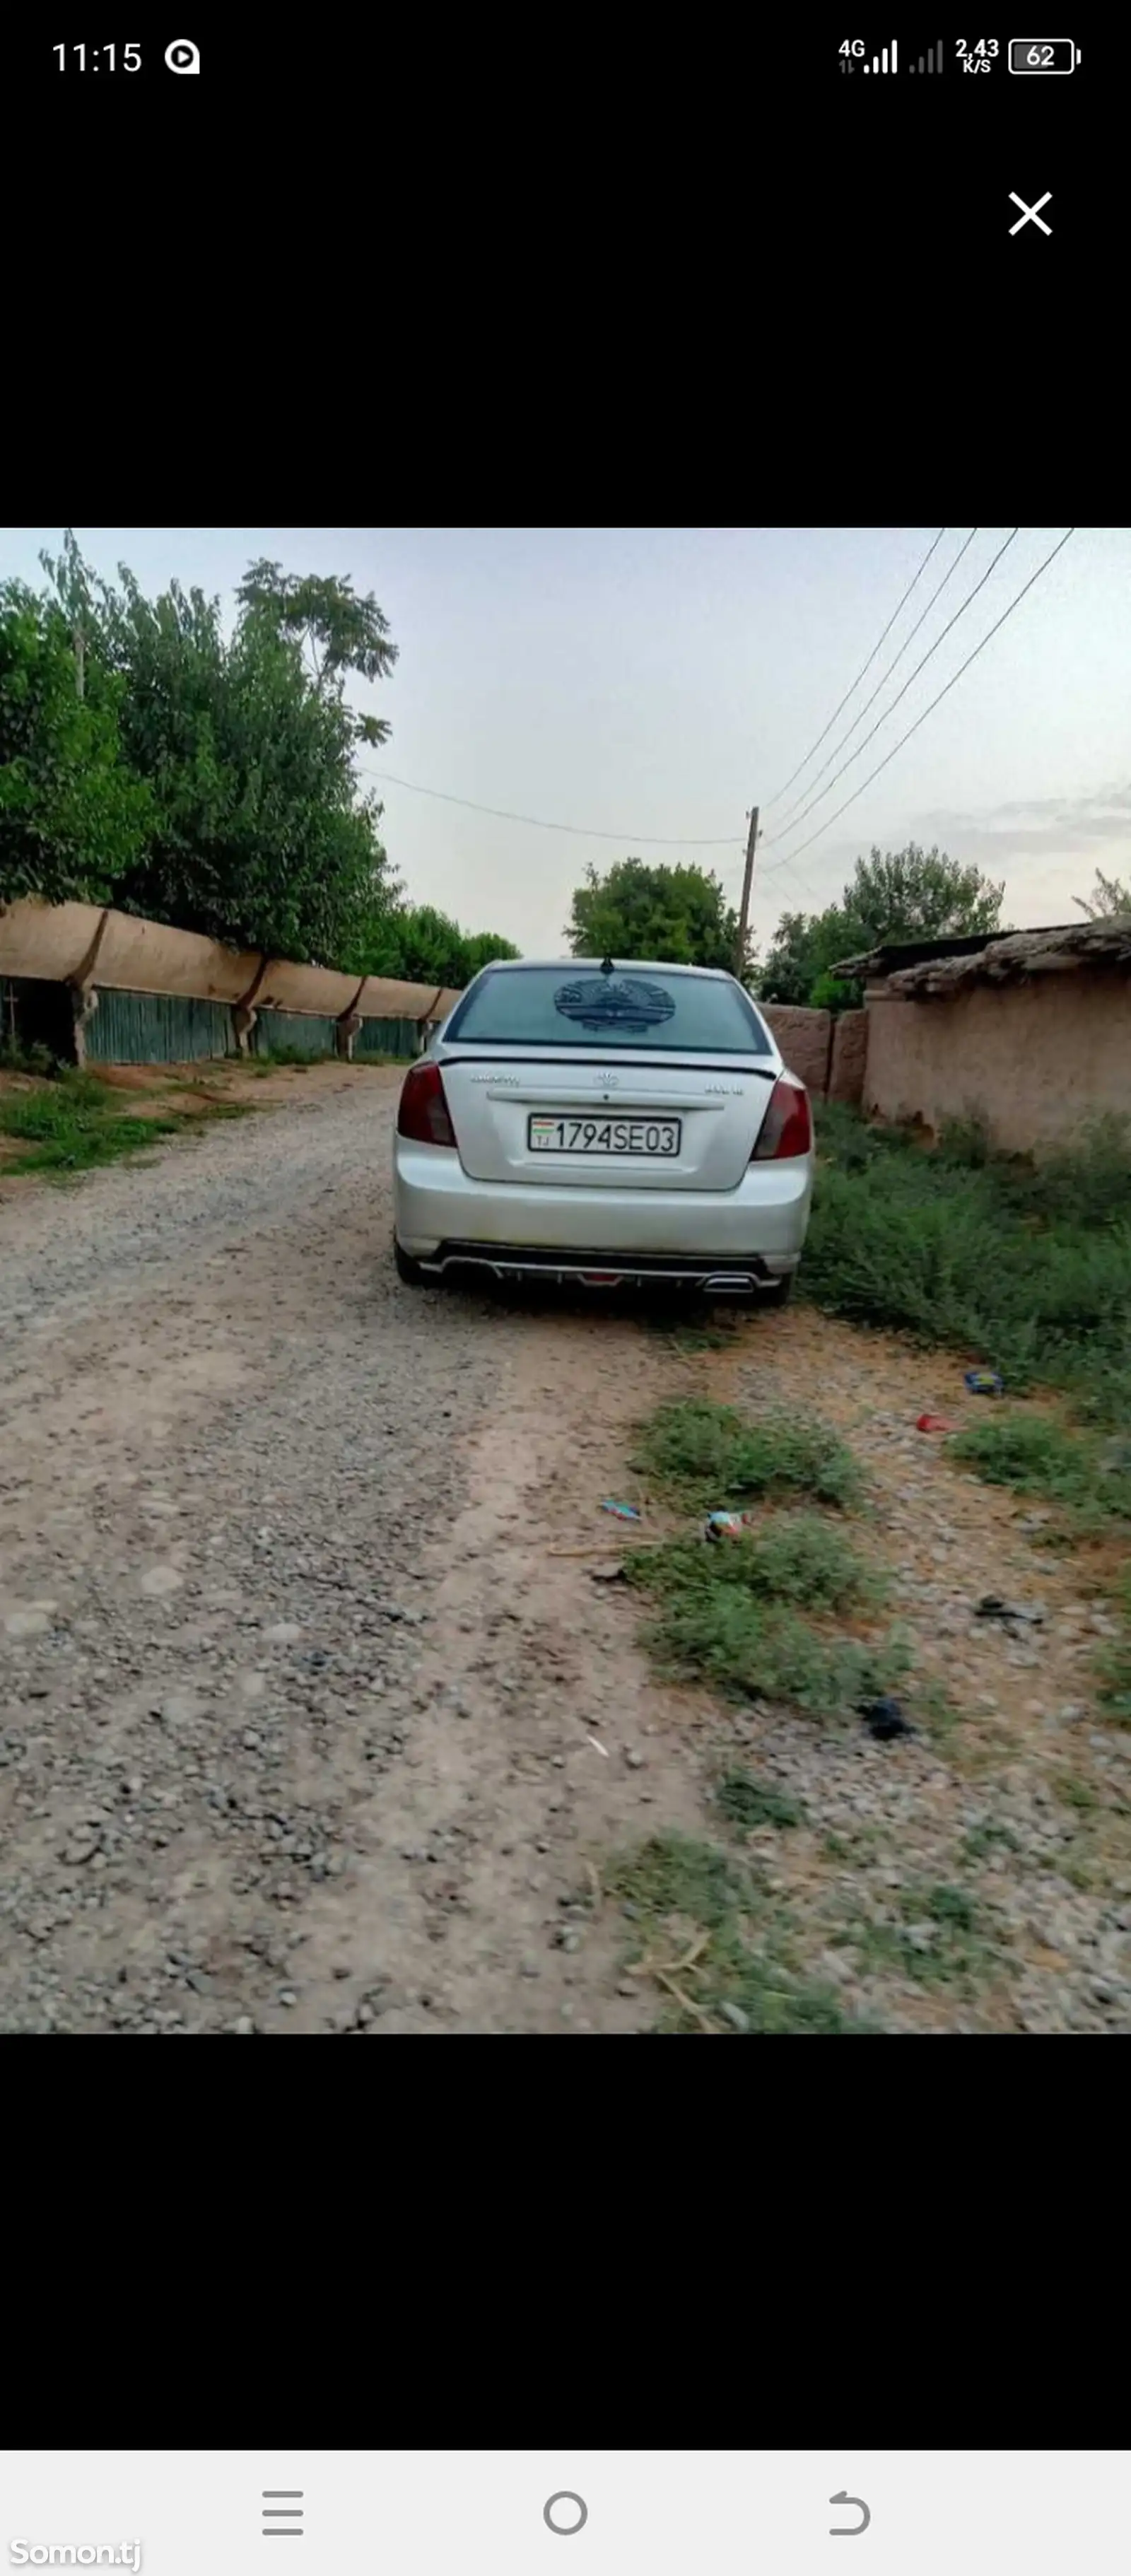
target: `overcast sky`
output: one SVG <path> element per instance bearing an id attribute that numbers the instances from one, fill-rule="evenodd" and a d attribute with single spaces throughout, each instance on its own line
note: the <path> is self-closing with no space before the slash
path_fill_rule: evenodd
<path id="1" fill-rule="evenodd" d="M 359 592 L 375 591 L 401 653 L 391 680 L 354 696 L 392 723 L 390 743 L 366 763 L 429 790 L 612 836 L 589 840 L 470 812 L 373 777 L 385 804 L 383 835 L 412 900 L 433 902 L 471 929 L 495 928 L 532 953 L 561 954 L 571 892 L 589 861 L 687 856 L 715 869 L 738 902 L 748 807 L 763 807 L 752 922 L 764 948 L 782 909 L 817 909 L 836 899 L 859 853 L 920 841 L 1005 879 L 1004 919 L 1019 926 L 1068 920 L 1096 872 L 1131 875 L 1131 754 L 1127 718 L 1131 601 L 1131 530 L 1078 531 L 936 711 L 843 816 L 809 842 L 944 685 L 1064 533 L 1060 528 L 1023 530 L 869 747 L 802 823 L 793 809 L 823 788 L 861 742 L 1010 534 L 980 530 L 957 565 L 969 529 L 947 530 L 866 676 L 787 795 L 783 790 L 863 668 L 938 529 L 255 529 L 77 530 L 84 555 L 107 576 L 124 560 L 149 593 L 176 577 L 222 595 L 226 611 L 249 559 L 266 555 L 294 571 L 348 575 Z M 38 548 L 57 549 L 60 529 L 0 531 L 0 573 L 39 582 Z M 869 712 L 822 777 L 819 773 L 953 564 L 954 573 Z"/>

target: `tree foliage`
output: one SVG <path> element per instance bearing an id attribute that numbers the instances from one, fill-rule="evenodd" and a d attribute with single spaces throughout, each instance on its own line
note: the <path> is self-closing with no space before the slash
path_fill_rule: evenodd
<path id="1" fill-rule="evenodd" d="M 279 564 L 262 558 L 252 565 L 235 596 L 246 613 L 261 616 L 279 634 L 297 639 L 309 656 L 315 686 L 320 694 L 330 690 L 351 670 L 371 683 L 388 677 L 398 657 L 398 649 L 391 639 L 388 623 L 372 592 L 360 599 L 347 578 L 287 575 Z M 387 741 L 390 729 L 387 721 L 369 715 L 350 718 L 358 738 L 378 747 Z"/>
<path id="2" fill-rule="evenodd" d="M 72 625 L 62 609 L 14 581 L 0 588 L 0 898 L 37 895 L 53 902 L 75 900 L 108 903 L 124 871 L 137 863 L 152 827 L 153 803 L 150 788 L 126 763 L 121 740 L 122 685 L 98 665 L 80 697 Z"/>
<path id="3" fill-rule="evenodd" d="M 468 934 L 456 922 L 432 906 L 399 906 L 387 912 L 376 926 L 361 971 L 461 990 L 491 958 L 515 958 L 521 953 L 510 941 L 495 933 Z"/>
<path id="4" fill-rule="evenodd" d="M 406 906 L 380 835 L 381 804 L 361 790 L 357 745 L 386 739 L 385 721 L 353 712 L 344 695 L 349 673 L 373 683 L 389 676 L 398 654 L 374 595 L 358 598 L 348 580 L 290 575 L 266 559 L 252 565 L 238 591 L 235 628 L 226 627 L 219 600 L 177 582 L 151 601 L 123 566 L 114 585 L 97 579 L 67 530 L 58 555 L 40 557 L 52 587 L 43 597 L 15 582 L 0 590 L 0 899 L 26 894 L 103 903 L 280 957 L 458 987 L 490 956 L 518 953 L 497 934 L 468 934 L 431 907 Z"/>
<path id="5" fill-rule="evenodd" d="M 1096 920 L 1131 915 L 1131 889 L 1116 878 L 1108 878 L 1098 868 L 1090 897 L 1075 896 L 1072 901 L 1091 919 Z"/>
<path id="6" fill-rule="evenodd" d="M 883 853 L 874 845 L 868 858 L 860 857 L 839 901 L 818 914 L 783 913 L 758 980 L 759 997 L 770 1002 L 844 1008 L 862 998 L 859 986 L 832 973 L 841 961 L 888 943 L 960 937 L 998 929 L 1004 886 L 985 878 L 976 866 L 955 862 L 935 847 L 928 853 L 913 842 L 897 853 Z"/>
<path id="7" fill-rule="evenodd" d="M 230 637 L 224 634 L 219 601 L 175 583 L 152 603 L 123 566 L 117 591 L 104 584 L 98 646 L 123 684 L 122 735 L 131 764 L 154 785 L 155 826 L 142 859 L 124 874 L 115 897 L 121 907 L 229 942 L 298 960 L 335 964 L 351 938 L 360 911 L 394 898 L 374 800 L 358 796 L 353 757 L 353 726 L 339 686 L 314 687 L 304 669 L 301 643 L 254 610 L 244 612 Z"/>
<path id="8" fill-rule="evenodd" d="M 727 905 L 722 885 L 714 875 L 696 866 L 655 864 L 630 856 L 614 863 L 603 877 L 590 864 L 583 884 L 573 892 L 571 919 L 565 933 L 574 956 L 628 958 L 734 970 L 738 928 L 738 914 Z M 753 956 L 748 950 L 747 973 Z"/>

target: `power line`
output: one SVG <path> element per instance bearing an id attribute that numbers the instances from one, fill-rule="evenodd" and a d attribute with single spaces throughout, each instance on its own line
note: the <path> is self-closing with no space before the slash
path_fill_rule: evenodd
<path id="1" fill-rule="evenodd" d="M 860 756 L 906 693 L 975 597 L 985 585 L 1002 556 L 1018 535 L 1019 529 L 1015 527 L 983 574 L 879 718 L 827 785 L 802 808 L 793 821 L 782 826 L 782 833 L 792 830 L 831 792 L 837 781 Z M 771 836 L 771 842 L 781 837 L 780 833 Z"/>
<path id="2" fill-rule="evenodd" d="M 799 848 L 806 849 L 854 803 L 944 698 L 1024 598 L 1043 572 L 1067 543 L 1075 529 L 1070 527 L 1002 614 L 944 687 L 893 748 L 845 802 Z M 784 858 L 765 874 L 773 873 L 792 862 Z"/>
<path id="3" fill-rule="evenodd" d="M 787 792 L 825 738 L 878 653 L 946 531 L 944 527 L 937 535 L 868 659 L 810 750 L 780 791 L 767 801 L 770 806 Z"/>
<path id="4" fill-rule="evenodd" d="M 411 792 L 442 801 L 498 819 L 513 821 L 527 826 L 593 839 L 683 848 L 744 846 L 735 834 L 705 838 L 666 836 L 589 829 L 559 822 L 551 822 L 502 809 L 494 809 L 464 798 L 421 786 L 384 772 L 367 768 L 367 774 Z"/>
<path id="5" fill-rule="evenodd" d="M 764 871 L 764 875 L 776 873 L 784 866 L 790 869 L 804 893 L 808 895 L 812 903 L 819 907 L 820 899 L 817 893 L 800 870 L 795 867 L 791 857 L 786 856 Z"/>
<path id="6" fill-rule="evenodd" d="M 839 740 L 809 784 L 810 788 L 814 787 L 869 711 L 885 682 L 897 666 L 962 560 L 979 531 L 974 527 L 966 539 L 948 570 L 908 634 L 892 662 L 887 666 L 870 697 L 863 705 L 845 733 Z M 789 808 L 778 829 L 777 838 L 787 827 Z M 809 791 L 802 790 L 802 797 Z M 799 797 L 794 803 L 801 803 Z"/>

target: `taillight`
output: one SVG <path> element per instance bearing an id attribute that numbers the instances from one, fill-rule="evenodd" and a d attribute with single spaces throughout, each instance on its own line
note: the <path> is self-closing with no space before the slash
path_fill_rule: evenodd
<path id="1" fill-rule="evenodd" d="M 401 1092 L 397 1121 L 397 1131 L 400 1136 L 414 1141 L 455 1148 L 456 1142 L 439 1066 L 430 1062 L 416 1066 L 408 1072 Z"/>
<path id="2" fill-rule="evenodd" d="M 812 1145 L 812 1127 L 808 1095 L 803 1085 L 783 1075 L 775 1084 L 751 1159 L 780 1159 L 808 1154 Z"/>

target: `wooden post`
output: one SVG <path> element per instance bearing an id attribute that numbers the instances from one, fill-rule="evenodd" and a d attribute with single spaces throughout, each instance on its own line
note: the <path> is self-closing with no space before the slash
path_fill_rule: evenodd
<path id="1" fill-rule="evenodd" d="M 759 809 L 755 806 L 751 811 L 750 816 L 734 974 L 740 979 L 744 968 L 755 852 L 758 833 Z"/>

